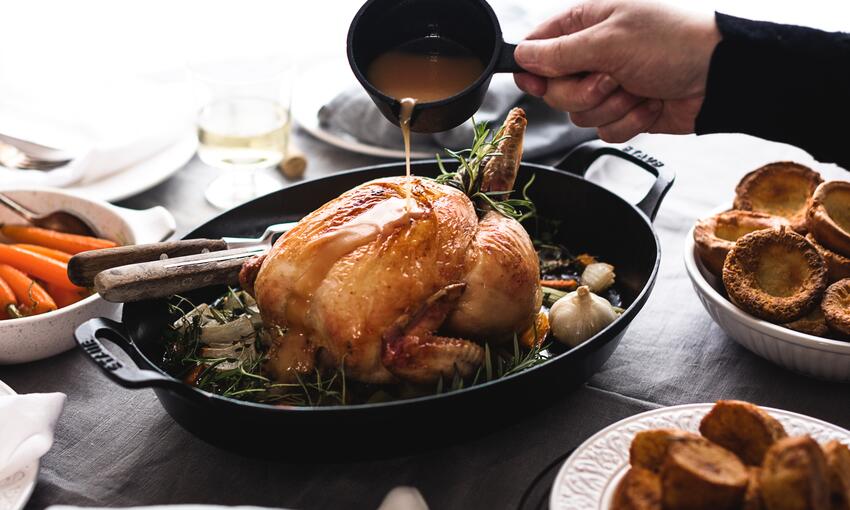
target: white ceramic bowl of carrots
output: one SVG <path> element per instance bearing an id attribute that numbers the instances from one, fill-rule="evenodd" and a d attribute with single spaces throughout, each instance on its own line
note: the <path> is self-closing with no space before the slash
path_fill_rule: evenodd
<path id="1" fill-rule="evenodd" d="M 3 190 L 4 194 L 39 214 L 62 210 L 75 214 L 87 221 L 97 233 L 97 238 L 71 235 L 30 226 L 12 212 L 0 206 L 0 364 L 22 363 L 41 359 L 61 353 L 74 346 L 73 333 L 77 325 L 92 317 L 118 317 L 120 306 L 103 300 L 89 290 L 74 286 L 67 278 L 67 261 L 73 254 L 88 250 L 118 245 L 136 244 L 160 241 L 174 233 L 175 225 L 173 216 L 162 207 L 139 211 L 117 207 L 104 202 L 92 200 L 63 191 L 47 189 L 28 189 L 24 190 Z"/>

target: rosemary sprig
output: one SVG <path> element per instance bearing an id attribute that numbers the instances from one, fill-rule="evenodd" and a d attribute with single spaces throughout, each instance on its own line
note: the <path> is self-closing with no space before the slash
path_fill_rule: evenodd
<path id="1" fill-rule="evenodd" d="M 471 148 L 458 151 L 445 149 L 446 153 L 458 162 L 455 171 L 449 171 L 438 153 L 436 157 L 441 173 L 436 179 L 440 183 L 452 186 L 466 194 L 476 205 L 480 215 L 490 208 L 507 217 L 521 221 L 536 216 L 536 208 L 528 196 L 528 189 L 534 180 L 533 176 L 522 189 L 522 198 L 502 199 L 505 195 L 511 194 L 512 190 L 482 192 L 481 187 L 484 169 L 488 160 L 501 154 L 498 150 L 498 144 L 509 137 L 504 134 L 504 126 L 494 132 L 488 126 L 486 122 L 476 123 L 473 118 L 473 142 Z"/>

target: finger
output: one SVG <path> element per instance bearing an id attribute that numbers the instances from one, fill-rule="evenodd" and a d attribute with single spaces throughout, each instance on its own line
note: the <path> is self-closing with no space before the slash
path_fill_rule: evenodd
<path id="1" fill-rule="evenodd" d="M 565 35 L 550 39 L 528 40 L 520 42 L 514 54 L 517 62 L 522 68 L 531 73 L 550 78 L 559 77 L 586 71 L 606 71 L 609 64 L 606 60 L 605 52 L 608 45 L 608 40 L 598 35 L 598 25 L 570 35 Z"/>
<path id="2" fill-rule="evenodd" d="M 579 3 L 566 11 L 553 16 L 542 23 L 529 34 L 525 39 L 548 39 L 574 33 L 599 23 L 608 18 L 613 11 L 612 7 L 603 5 L 599 2 Z"/>
<path id="3" fill-rule="evenodd" d="M 618 120 L 598 128 L 598 133 L 601 139 L 607 142 L 616 143 L 624 142 L 643 132 L 646 132 L 656 121 L 661 113 L 663 105 L 660 100 L 653 99 L 644 101 L 631 110 L 623 117 Z"/>
<path id="4" fill-rule="evenodd" d="M 544 101 L 555 109 L 571 112 L 580 112 L 589 110 L 598 106 L 610 96 L 618 87 L 617 83 L 610 75 L 597 73 L 585 76 L 572 76 L 560 78 L 548 79 L 547 88 L 543 97 Z"/>
<path id="5" fill-rule="evenodd" d="M 597 106 L 588 110 L 572 113 L 570 117 L 574 124 L 581 127 L 594 127 L 601 126 L 612 123 L 624 117 L 630 111 L 641 102 L 644 98 L 633 95 L 619 88 Z"/>
<path id="6" fill-rule="evenodd" d="M 530 95 L 537 97 L 543 96 L 547 90 L 547 79 L 528 73 L 516 73 L 514 77 L 515 82 L 518 87 Z"/>

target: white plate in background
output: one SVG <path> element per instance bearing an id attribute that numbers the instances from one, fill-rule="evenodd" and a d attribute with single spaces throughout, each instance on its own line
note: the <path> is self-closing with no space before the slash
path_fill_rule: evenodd
<path id="1" fill-rule="evenodd" d="M 187 164 L 193 157 L 197 148 L 197 135 L 192 131 L 163 151 L 150 158 L 96 181 L 71 184 L 63 189 L 89 198 L 112 202 L 118 201 L 140 193 L 154 187 L 167 179 Z"/>
<path id="2" fill-rule="evenodd" d="M 629 468 L 629 448 L 636 432 L 660 428 L 673 428 L 698 433 L 700 420 L 715 406 L 710 403 L 699 403 L 661 408 L 631 416 L 609 426 L 592 436 L 577 448 L 561 467 L 553 484 L 550 495 L 549 508 L 553 510 L 607 510 L 610 506 L 616 487 Z M 762 407 L 783 425 L 789 436 L 809 435 L 818 442 L 822 443 L 835 439 L 850 445 L 850 431 L 818 419 L 787 411 Z"/>

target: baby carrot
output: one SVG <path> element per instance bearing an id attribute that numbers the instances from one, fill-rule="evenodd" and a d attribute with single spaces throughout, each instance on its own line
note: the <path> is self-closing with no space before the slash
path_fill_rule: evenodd
<path id="1" fill-rule="evenodd" d="M 51 282 L 59 286 L 73 290 L 80 288 L 71 283 L 67 275 L 67 265 L 64 263 L 40 254 L 21 249 L 10 245 L 0 244 L 0 264 L 8 264 L 26 273 L 46 282 Z"/>
<path id="2" fill-rule="evenodd" d="M 4 236 L 18 243 L 34 244 L 62 251 L 73 255 L 85 251 L 114 247 L 118 245 L 114 242 L 109 240 L 60 232 L 41 228 L 22 225 L 3 225 L 0 230 Z"/>
<path id="3" fill-rule="evenodd" d="M 27 275 L 15 268 L 5 264 L 0 264 L 0 277 L 11 287 L 17 300 L 21 305 L 21 312 L 26 315 L 34 315 L 58 309 L 57 305 L 48 293 L 37 283 L 28 277 Z"/>
<path id="4" fill-rule="evenodd" d="M 51 284 L 45 284 L 46 289 L 60 309 L 79 301 L 91 294 L 88 290 L 73 290 L 67 289 Z"/>
<path id="5" fill-rule="evenodd" d="M 20 312 L 16 309 L 17 300 L 12 289 L 7 282 L 0 277 L 0 319 L 7 319 L 16 317 L 20 315 Z"/>
<path id="6" fill-rule="evenodd" d="M 69 261 L 72 255 L 62 251 L 37 245 L 29 244 L 14 244 L 12 246 L 40 254 L 61 262 L 66 263 Z"/>
<path id="7" fill-rule="evenodd" d="M 565 290 L 570 291 L 575 290 L 578 286 L 578 282 L 573 279 L 567 279 L 565 280 L 541 280 L 541 285 L 547 287 L 560 290 Z"/>

